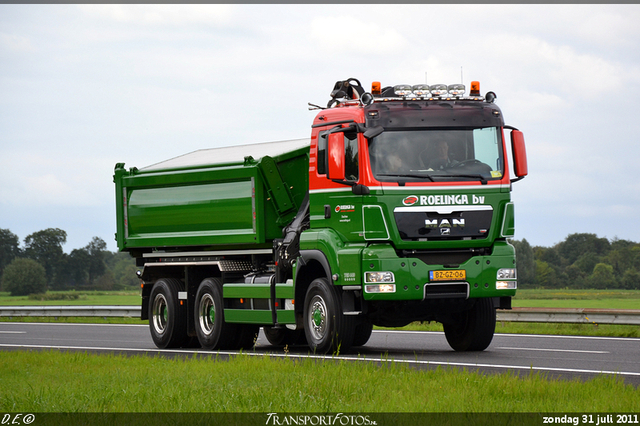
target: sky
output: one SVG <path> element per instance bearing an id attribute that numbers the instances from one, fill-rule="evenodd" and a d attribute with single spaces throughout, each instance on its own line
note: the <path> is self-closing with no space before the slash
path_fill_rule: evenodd
<path id="1" fill-rule="evenodd" d="M 117 162 L 140 168 L 199 149 L 309 137 L 315 111 L 309 111 L 308 102 L 326 106 L 335 81 L 356 77 L 367 89 L 374 80 L 385 86 L 399 84 L 481 82 L 481 92 L 494 91 L 507 123 L 525 132 L 530 175 L 513 185 L 512 196 L 516 206 L 516 239 L 526 239 L 531 245 L 552 246 L 573 233 L 594 233 L 601 237 L 640 241 L 640 178 L 640 24 L 640 5 L 363 5 L 359 4 L 305 5 L 0 5 L 0 228 L 9 229 L 23 241 L 28 234 L 52 227 L 67 231 L 66 252 L 86 246 L 95 235 L 105 240 L 109 250 L 115 251 L 115 194 L 112 173 Z"/>

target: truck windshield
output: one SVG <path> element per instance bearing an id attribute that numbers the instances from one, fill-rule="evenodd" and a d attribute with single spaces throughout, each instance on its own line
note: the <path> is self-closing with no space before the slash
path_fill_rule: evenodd
<path id="1" fill-rule="evenodd" d="M 483 182 L 502 178 L 504 171 L 504 162 L 500 131 L 496 126 L 486 128 L 464 129 L 386 130 L 381 134 L 369 140 L 369 152 L 373 174 L 377 180 L 402 182 L 425 181 L 479 180 Z"/>

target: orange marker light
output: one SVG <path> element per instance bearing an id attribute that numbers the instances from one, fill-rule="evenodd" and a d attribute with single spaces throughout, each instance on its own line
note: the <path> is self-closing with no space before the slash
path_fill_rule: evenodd
<path id="1" fill-rule="evenodd" d="M 473 81 L 471 82 L 470 95 L 473 96 L 480 96 L 480 85 L 479 81 Z"/>
<path id="2" fill-rule="evenodd" d="M 380 95 L 381 93 L 381 83 L 379 82 L 372 82 L 372 86 L 371 93 L 374 95 Z"/>

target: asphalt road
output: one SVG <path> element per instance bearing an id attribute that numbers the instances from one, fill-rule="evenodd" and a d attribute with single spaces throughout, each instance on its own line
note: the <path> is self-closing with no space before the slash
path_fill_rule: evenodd
<path id="1" fill-rule="evenodd" d="M 442 332 L 374 331 L 368 343 L 348 354 L 326 357 L 330 359 L 345 359 L 357 362 L 395 361 L 410 364 L 416 368 L 463 368 L 490 373 L 509 371 L 525 376 L 535 370 L 549 376 L 568 379 L 579 378 L 585 380 L 601 374 L 617 374 L 628 383 L 640 386 L 640 338 L 625 338 L 496 334 L 491 345 L 484 352 L 462 353 L 451 351 Z M 32 323 L 11 323 L 1 322 L 0 327 L 0 350 L 34 349 L 39 350 L 51 349 L 140 354 L 177 356 L 211 352 L 192 349 L 164 350 L 157 349 L 153 343 L 147 326 L 127 325 Z M 287 353 L 281 348 L 271 346 L 261 332 L 255 349 L 244 353 L 260 355 L 266 353 L 276 356 L 324 358 L 318 355 L 309 354 L 307 347 L 289 348 Z M 219 351 L 222 356 L 237 353 L 232 351 Z"/>

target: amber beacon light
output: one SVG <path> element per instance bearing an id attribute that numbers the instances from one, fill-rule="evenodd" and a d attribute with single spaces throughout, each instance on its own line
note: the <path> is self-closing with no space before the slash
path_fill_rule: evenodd
<path id="1" fill-rule="evenodd" d="M 374 95 L 380 95 L 381 93 L 381 83 L 377 81 L 376 82 L 372 82 L 372 86 L 371 93 Z"/>
<path id="2" fill-rule="evenodd" d="M 479 81 L 473 81 L 471 82 L 470 95 L 473 96 L 480 96 L 480 85 Z"/>

